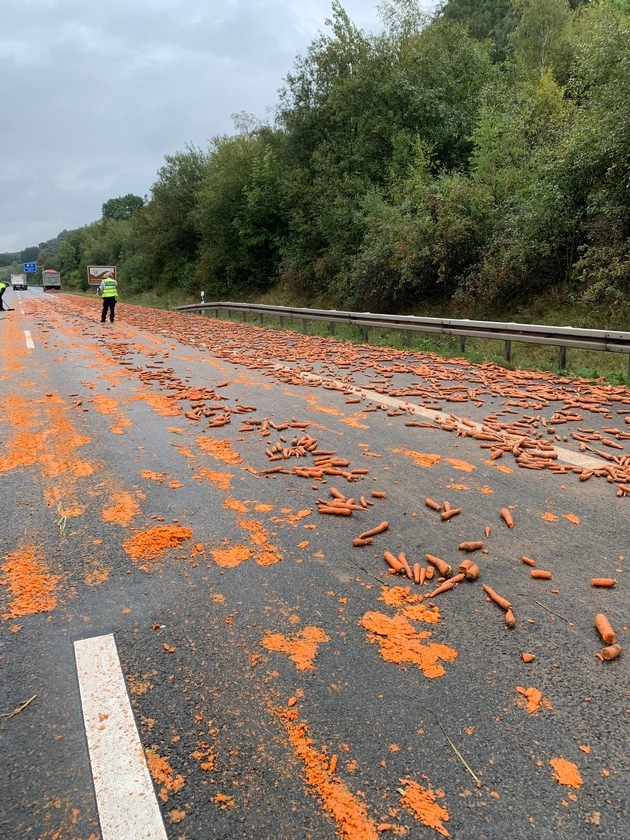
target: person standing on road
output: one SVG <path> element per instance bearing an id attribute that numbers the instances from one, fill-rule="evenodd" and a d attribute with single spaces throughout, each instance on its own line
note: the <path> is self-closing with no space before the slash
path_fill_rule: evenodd
<path id="1" fill-rule="evenodd" d="M 105 277 L 101 282 L 98 290 L 103 298 L 103 302 L 101 316 L 101 323 L 105 323 L 108 311 L 109 309 L 110 322 L 114 324 L 115 316 L 115 306 L 117 299 L 117 281 L 112 277 Z"/>
<path id="2" fill-rule="evenodd" d="M 5 281 L 0 280 L 0 311 L 11 311 L 7 306 L 6 310 L 2 299 L 5 291 L 8 285 Z"/>

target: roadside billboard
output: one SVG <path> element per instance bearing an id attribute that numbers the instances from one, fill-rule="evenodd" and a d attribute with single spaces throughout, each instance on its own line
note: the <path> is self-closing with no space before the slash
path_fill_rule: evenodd
<path id="1" fill-rule="evenodd" d="M 116 266 L 99 266 L 91 265 L 87 267 L 88 283 L 90 285 L 94 285 L 98 286 L 105 279 L 112 278 L 116 280 Z"/>

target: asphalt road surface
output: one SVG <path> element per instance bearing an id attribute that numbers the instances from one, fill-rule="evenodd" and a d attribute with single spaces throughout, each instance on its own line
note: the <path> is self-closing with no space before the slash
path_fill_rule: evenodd
<path id="1" fill-rule="evenodd" d="M 88 840 L 282 838 L 628 838 L 630 830 L 628 650 L 606 661 L 594 616 L 604 612 L 623 650 L 627 645 L 630 601 L 626 579 L 630 549 L 630 390 L 418 354 L 119 304 L 115 325 L 99 323 L 100 301 L 31 290 L 4 294 L 14 311 L 0 316 L 0 468 L 2 521 L 0 587 L 1 837 Z M 428 554 L 457 569 L 467 557 L 480 571 L 433 596 L 448 572 Z M 385 553 L 406 557 L 412 576 L 389 573 Z M 485 584 L 509 602 L 514 618 L 486 596 Z M 591 578 L 616 579 L 613 587 L 593 587 Z"/>

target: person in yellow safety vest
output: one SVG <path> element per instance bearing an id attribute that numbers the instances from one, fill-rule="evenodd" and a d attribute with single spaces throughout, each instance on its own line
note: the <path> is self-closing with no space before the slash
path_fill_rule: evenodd
<path id="1" fill-rule="evenodd" d="M 9 285 L 4 281 L 0 280 L 0 311 L 12 311 L 8 307 L 5 309 L 2 298 L 5 290 Z"/>
<path id="2" fill-rule="evenodd" d="M 109 309 L 110 321 L 112 324 L 115 319 L 115 306 L 117 298 L 117 281 L 112 277 L 105 277 L 102 281 L 99 287 L 99 291 L 103 299 L 101 318 L 101 323 L 105 323 L 108 311 Z"/>

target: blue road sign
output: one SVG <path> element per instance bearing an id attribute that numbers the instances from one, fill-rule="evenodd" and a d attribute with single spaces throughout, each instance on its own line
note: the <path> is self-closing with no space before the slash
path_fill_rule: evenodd
<path id="1" fill-rule="evenodd" d="M 24 272 L 27 273 L 36 273 L 37 269 L 37 267 L 36 263 L 31 262 L 29 263 L 25 263 L 23 264 Z"/>

